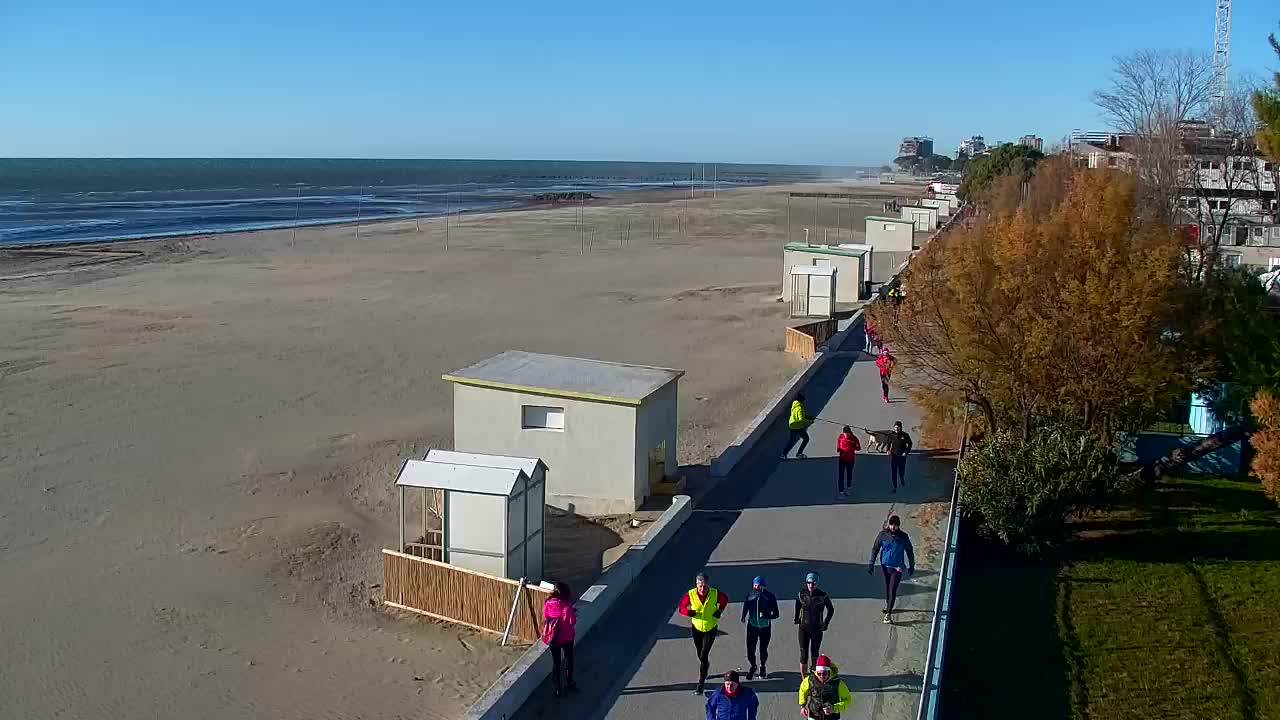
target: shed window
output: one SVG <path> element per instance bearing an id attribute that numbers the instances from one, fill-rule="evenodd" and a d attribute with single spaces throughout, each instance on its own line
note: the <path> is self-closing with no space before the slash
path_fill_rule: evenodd
<path id="1" fill-rule="evenodd" d="M 892 223 L 885 223 L 883 226 L 883 230 L 888 231 L 892 231 L 896 230 L 896 225 Z"/>
<path id="2" fill-rule="evenodd" d="M 522 429 L 538 429 L 564 431 L 564 408 L 558 407 L 524 405 L 522 409 Z"/>

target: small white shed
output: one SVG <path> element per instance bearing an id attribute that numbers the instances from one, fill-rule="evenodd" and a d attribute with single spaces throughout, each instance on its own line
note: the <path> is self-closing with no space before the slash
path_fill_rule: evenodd
<path id="1" fill-rule="evenodd" d="M 797 265 L 792 267 L 790 273 L 792 284 L 790 311 L 791 317 L 831 318 L 834 309 L 836 293 L 836 268 L 829 265 Z"/>
<path id="2" fill-rule="evenodd" d="M 865 241 L 877 251 L 884 252 L 911 252 L 914 248 L 914 232 L 916 228 L 916 222 L 914 218 L 900 218 L 877 216 L 868 216 L 865 220 Z"/>
<path id="3" fill-rule="evenodd" d="M 916 230 L 930 232 L 938 226 L 938 212 L 936 208 L 932 208 L 914 205 L 908 205 L 901 208 L 901 214 L 902 218 L 914 221 Z"/>
<path id="4" fill-rule="evenodd" d="M 949 201 L 941 198 L 923 198 L 919 200 L 920 206 L 937 208 L 939 220 L 945 222 L 949 217 L 951 213 L 951 206 Z"/>
<path id="5" fill-rule="evenodd" d="M 654 485 L 677 473 L 677 411 L 679 370 L 509 350 L 442 376 L 454 385 L 454 444 L 459 450 L 543 458 L 554 470 L 547 483 L 547 504 L 584 515 L 633 513 L 651 493 Z"/>
<path id="6" fill-rule="evenodd" d="M 540 459 L 448 451 L 431 449 L 423 460 L 406 460 L 396 482 L 399 491 L 400 549 L 406 550 L 406 489 L 414 488 L 420 491 L 423 547 L 430 551 L 438 541 L 438 559 L 450 564 L 495 576 L 538 582 L 542 577 L 544 562 L 544 510 L 547 467 Z M 433 491 L 443 496 L 437 507 L 440 511 L 441 529 L 434 533 L 428 526 L 428 506 L 434 502 Z"/>

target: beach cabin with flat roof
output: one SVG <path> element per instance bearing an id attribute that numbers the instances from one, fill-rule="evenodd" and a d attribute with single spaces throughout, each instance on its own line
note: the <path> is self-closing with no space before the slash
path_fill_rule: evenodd
<path id="1" fill-rule="evenodd" d="M 915 224 L 915 229 L 924 232 L 931 232 L 938 227 L 938 213 L 937 208 L 926 207 L 917 205 L 904 205 L 901 209 L 901 215 L 902 219 L 912 220 Z"/>
<path id="2" fill-rule="evenodd" d="M 835 288 L 835 303 L 856 303 L 862 299 L 863 281 L 871 280 L 871 250 L 865 246 L 852 247 L 846 246 L 807 245 L 801 242 L 786 244 L 783 249 L 783 273 L 781 299 L 785 302 L 791 302 L 794 286 L 791 269 L 796 266 L 825 266 L 835 268 L 841 281 Z"/>
<path id="3" fill-rule="evenodd" d="M 914 249 L 914 232 L 916 228 L 916 222 L 914 218 L 899 218 L 876 216 L 867 216 L 865 220 L 865 242 L 880 252 L 909 252 Z"/>
<path id="4" fill-rule="evenodd" d="M 918 202 L 920 206 L 937 208 L 939 221 L 944 224 L 951 214 L 951 207 L 950 202 L 944 199 L 936 198 L 921 198 Z"/>
<path id="5" fill-rule="evenodd" d="M 403 552 L 495 576 L 537 582 L 542 579 L 544 564 L 544 529 L 546 465 L 539 459 L 459 452 L 431 449 L 422 460 L 406 460 L 398 477 L 400 547 Z M 416 524 L 420 500 L 421 542 L 406 542 L 406 523 Z M 439 513 L 439 529 L 432 528 L 430 509 Z"/>
<path id="6" fill-rule="evenodd" d="M 621 514 L 635 511 L 651 493 L 652 486 L 677 471 L 677 392 L 682 370 L 626 364 L 510 350 L 442 376 L 454 385 L 454 445 L 460 451 L 542 458 L 554 471 L 548 476 L 546 498 L 550 505 L 583 515 Z"/>

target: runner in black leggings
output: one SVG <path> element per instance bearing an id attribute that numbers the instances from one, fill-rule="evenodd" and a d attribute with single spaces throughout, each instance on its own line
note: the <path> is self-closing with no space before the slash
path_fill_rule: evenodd
<path id="1" fill-rule="evenodd" d="M 897 593 L 904 571 L 909 575 L 914 572 L 914 553 L 911 541 L 907 533 L 901 529 L 900 516 L 890 515 L 885 527 L 879 532 L 873 545 L 867 574 L 873 574 L 877 557 L 880 561 L 885 581 L 886 602 L 882 619 L 884 623 L 890 623 L 896 600 Z"/>
<path id="2" fill-rule="evenodd" d="M 802 677 L 808 673 L 810 657 L 816 661 L 820 650 L 823 634 L 829 625 L 834 613 L 834 608 L 829 595 L 818 587 L 820 578 L 817 573 L 811 572 L 806 575 L 805 588 L 800 591 L 797 597 L 794 621 L 798 627 L 801 673 Z"/>

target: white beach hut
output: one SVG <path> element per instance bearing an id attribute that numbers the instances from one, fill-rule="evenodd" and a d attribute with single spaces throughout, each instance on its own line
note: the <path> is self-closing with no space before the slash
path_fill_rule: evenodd
<path id="1" fill-rule="evenodd" d="M 790 313 L 791 317 L 809 317 L 826 319 L 831 317 L 835 306 L 837 269 L 830 265 L 796 265 L 791 268 L 791 294 Z"/>
<path id="2" fill-rule="evenodd" d="M 423 460 L 407 460 L 396 481 L 399 493 L 400 548 L 404 551 L 491 575 L 537 582 L 542 578 L 544 549 L 543 538 L 546 466 L 538 459 L 431 449 Z M 412 487 L 421 493 L 422 542 L 406 544 L 406 491 Z M 441 526 L 437 531 L 429 527 L 429 505 L 439 509 Z"/>

